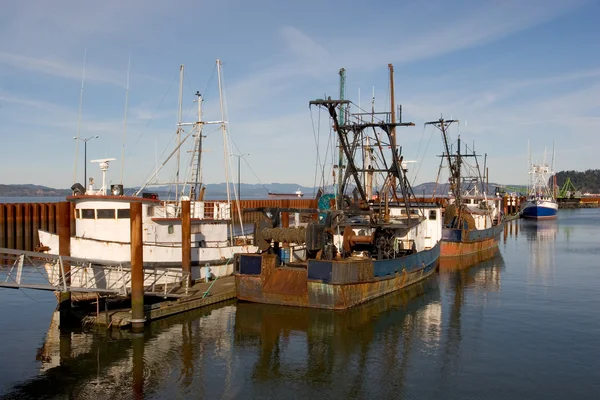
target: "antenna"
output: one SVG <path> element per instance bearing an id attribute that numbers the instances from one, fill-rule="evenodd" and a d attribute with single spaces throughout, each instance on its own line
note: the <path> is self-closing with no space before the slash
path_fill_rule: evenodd
<path id="1" fill-rule="evenodd" d="M 128 63 L 127 75 L 126 94 L 125 100 L 124 123 L 124 128 L 122 148 L 122 154 L 121 173 L 121 177 L 120 182 L 123 183 L 124 160 L 125 148 L 126 139 L 127 133 L 127 117 L 128 103 L 129 91 L 130 73 L 131 57 L 129 54 Z"/>
<path id="2" fill-rule="evenodd" d="M 106 159 L 102 159 L 92 160 L 89 162 L 94 163 L 99 163 L 99 166 L 102 171 L 102 186 L 98 194 L 106 195 L 106 173 L 109 167 L 109 162 L 117 159 L 113 158 L 104 158 Z"/>
<path id="3" fill-rule="evenodd" d="M 78 154 L 79 142 L 81 123 L 82 105 L 84 88 L 85 72 L 87 56 L 87 48 L 84 51 L 84 60 L 83 67 L 82 80 L 80 92 L 79 106 L 78 117 L 78 123 L 76 141 L 76 150 L 74 168 L 74 184 L 76 181 L 77 166 L 78 158 Z M 83 183 L 86 185 L 86 182 Z"/>

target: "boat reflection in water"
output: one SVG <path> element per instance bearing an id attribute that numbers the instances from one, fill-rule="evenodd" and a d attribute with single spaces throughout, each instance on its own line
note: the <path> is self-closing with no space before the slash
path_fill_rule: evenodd
<path id="1" fill-rule="evenodd" d="M 305 382 L 311 382 L 315 390 L 315 395 L 319 397 L 319 390 L 327 391 L 332 390 L 329 383 L 335 383 L 341 387 L 352 387 L 347 395 L 353 397 L 366 391 L 372 394 L 373 388 L 369 376 L 377 374 L 377 381 L 393 380 L 398 385 L 402 385 L 402 375 L 406 372 L 409 356 L 418 350 L 410 349 L 417 340 L 420 347 L 438 347 L 441 333 L 441 305 L 438 279 L 434 277 L 416 284 L 400 292 L 396 292 L 356 307 L 342 311 L 324 310 L 251 303 L 239 303 L 235 321 L 235 338 L 236 348 L 244 347 L 257 352 L 258 356 L 252 372 L 252 379 L 256 382 L 278 382 L 282 379 L 290 384 Z M 388 390 L 390 385 L 383 385 L 379 390 Z"/>
<path id="2" fill-rule="evenodd" d="M 555 259 L 556 251 L 555 247 L 556 239 L 559 231 L 558 220 L 544 220 L 538 221 L 522 220 L 520 228 L 523 234 L 526 236 L 529 247 L 529 270 L 535 277 L 540 278 L 544 281 L 552 279 L 555 266 Z"/>
<path id="3" fill-rule="evenodd" d="M 451 384 L 453 373 L 460 368 L 462 355 L 472 350 L 478 343 L 469 343 L 469 339 L 475 337 L 473 331 L 481 330 L 484 315 L 482 311 L 487 305 L 490 299 L 490 294 L 499 292 L 501 288 L 501 272 L 505 266 L 504 260 L 498 248 L 496 247 L 486 252 L 480 253 L 479 257 L 466 257 L 444 260 L 440 260 L 440 272 L 439 277 L 441 290 L 447 302 L 444 307 L 443 335 L 444 341 L 441 359 L 440 378 L 440 387 L 434 391 L 435 398 L 444 398 L 443 387 Z M 466 322 L 462 320 L 466 317 Z"/>
<path id="4" fill-rule="evenodd" d="M 157 321 L 149 324 L 143 333 L 137 334 L 127 331 L 85 332 L 80 329 L 59 329 L 57 312 L 53 317 L 44 342 L 38 350 L 36 359 L 42 363 L 38 375 L 11 388 L 3 395 L 2 399 L 70 398 L 96 399 L 139 398 L 160 392 L 168 398 L 182 397 L 217 398 L 224 392 L 218 385 L 231 380 L 231 374 L 227 372 L 232 361 L 231 332 L 232 323 L 235 312 L 235 301 L 231 301 Z M 206 387 L 205 381 L 216 380 L 217 384 L 215 388 Z"/>

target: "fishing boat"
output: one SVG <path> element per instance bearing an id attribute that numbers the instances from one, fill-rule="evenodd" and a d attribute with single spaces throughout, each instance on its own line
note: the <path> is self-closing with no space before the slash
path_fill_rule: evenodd
<path id="1" fill-rule="evenodd" d="M 156 266 L 182 268 L 182 201 L 190 201 L 192 279 L 229 275 L 233 274 L 232 259 L 234 254 L 255 251 L 249 236 L 242 225 L 234 226 L 229 188 L 227 201 L 205 201 L 201 175 L 203 127 L 208 124 L 220 125 L 223 135 L 225 149 L 227 153 L 227 135 L 222 108 L 220 121 L 204 121 L 202 117 L 202 95 L 196 91 L 197 113 L 198 117 L 195 122 L 181 123 L 183 65 L 180 70 L 180 120 L 176 134 L 177 145 L 163 163 L 133 195 L 125 195 L 122 184 L 107 185 L 107 173 L 114 158 L 101 159 L 90 161 L 98 164 L 102 173 L 102 186 L 96 188 L 93 177 L 86 188 L 77 182 L 72 186 L 73 194 L 66 199 L 74 205 L 75 231 L 71 238 L 70 247 L 71 256 L 88 260 L 117 263 L 127 263 L 130 259 L 130 203 L 139 201 L 142 205 L 143 252 L 144 268 Z M 40 247 L 50 254 L 59 254 L 59 236 L 40 229 L 39 235 Z M 156 178 L 160 170 L 172 160 L 171 166 L 176 161 L 176 181 L 167 184 L 158 182 Z M 156 192 L 147 191 L 149 187 L 168 185 L 175 188 L 175 199 L 161 200 Z M 184 180 L 178 179 L 181 159 L 180 150 L 187 143 L 189 158 L 188 172 Z M 221 96 L 220 63 L 217 59 L 217 69 L 219 76 L 219 93 Z M 56 276 L 58 271 L 49 269 L 48 275 Z M 57 268 L 56 264 L 48 264 L 47 269 Z M 91 276 L 97 273 L 90 270 Z"/>
<path id="2" fill-rule="evenodd" d="M 548 184 L 550 177 L 554 176 L 554 173 L 546 161 L 546 154 L 544 154 L 542 163 L 536 164 L 531 161 L 531 154 L 530 157 L 530 166 L 527 199 L 521 211 L 521 218 L 538 219 L 557 219 L 558 204 L 554 192 Z"/>
<path id="3" fill-rule="evenodd" d="M 478 155 L 472 150 L 465 146 L 466 150 L 461 152 L 461 141 L 459 136 L 454 152 L 448 137 L 448 129 L 451 124 L 460 122 L 457 120 L 440 118 L 439 120 L 425 123 L 428 125 L 433 125 L 441 131 L 444 147 L 444 153 L 442 157 L 441 169 L 445 159 L 449 173 L 450 194 L 444 217 L 444 225 L 442 230 L 441 257 L 459 257 L 481 252 L 497 246 L 504 226 L 504 217 L 501 211 L 501 197 L 494 195 L 489 195 L 486 190 L 487 169 L 484 165 L 485 179 L 479 167 Z"/>
<path id="4" fill-rule="evenodd" d="M 439 256 L 441 235 L 441 205 L 414 202 L 414 194 L 406 176 L 406 165 L 403 161 L 402 150 L 396 143 L 396 128 L 415 125 L 396 120 L 394 101 L 392 96 L 390 113 L 373 113 L 367 122 L 361 112 L 351 113 L 352 102 L 345 100 L 321 99 L 309 102 L 310 106 L 322 107 L 328 112 L 342 154 L 337 170 L 342 177 L 334 195 L 323 195 L 327 201 L 318 201 L 320 207 L 311 212 L 319 218 L 299 227 L 290 227 L 280 215 L 296 211 L 292 209 L 264 209 L 265 219 L 255 224 L 254 239 L 260 253 L 237 255 L 235 261 L 237 298 L 244 301 L 328 309 L 346 309 L 392 292 L 400 290 L 427 278 L 435 272 Z M 391 91 L 393 94 L 393 68 L 390 64 Z"/>

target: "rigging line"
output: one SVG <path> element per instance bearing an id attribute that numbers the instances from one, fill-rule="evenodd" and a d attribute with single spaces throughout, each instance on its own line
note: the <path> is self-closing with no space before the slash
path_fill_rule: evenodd
<path id="1" fill-rule="evenodd" d="M 322 176 L 322 185 L 324 191 L 324 189 L 326 184 L 325 177 L 325 168 L 331 144 L 331 140 L 327 139 L 327 143 L 325 155 L 323 159 Z M 332 132 L 332 127 L 330 127 L 329 138 L 333 137 Z"/>
<path id="2" fill-rule="evenodd" d="M 209 99 L 209 96 L 207 95 L 209 87 L 211 87 L 211 84 L 213 80 L 216 75 L 216 62 L 213 67 L 211 75 L 204 89 L 204 92 L 200 92 L 204 101 L 205 100 Z M 194 106 L 194 104 L 192 104 L 186 113 L 186 114 L 183 119 L 187 119 L 188 116 Z M 194 90 L 190 84 L 186 81 L 188 87 L 192 92 L 193 94 Z"/>
<path id="3" fill-rule="evenodd" d="M 309 105 L 309 109 L 311 118 L 311 122 L 313 133 L 313 138 L 315 139 L 316 151 L 315 171 L 314 180 L 314 187 L 316 187 L 317 183 L 318 170 L 320 165 L 319 148 L 319 146 L 317 138 L 317 134 L 315 130 L 314 121 L 312 110 L 312 109 Z M 318 122 L 319 120 L 318 130 L 320 130 L 320 111 L 319 113 L 319 117 Z"/>
<path id="4" fill-rule="evenodd" d="M 435 129 L 434 127 L 431 132 L 428 142 L 422 155 L 421 162 L 420 162 L 413 178 L 412 186 L 413 185 L 414 185 L 419 172 L 423 164 L 425 156 L 427 153 L 427 151 L 433 137 L 433 135 L 435 132 L 433 129 Z"/>
<path id="5" fill-rule="evenodd" d="M 152 116 L 144 128 L 144 129 L 138 136 L 135 142 L 131 148 L 135 148 L 141 139 L 144 134 L 146 133 L 148 128 L 153 121 L 156 114 L 157 113 L 172 87 L 175 81 L 178 79 L 179 75 L 179 70 L 176 75 L 174 77 L 166 92 L 164 94 L 159 104 L 152 115 Z M 131 150 L 127 153 L 127 157 L 131 155 Z"/>
<path id="6" fill-rule="evenodd" d="M 417 152 L 415 158 L 416 159 L 418 160 L 420 152 L 420 150 L 422 145 L 424 134 L 426 127 L 424 124 L 423 128 L 419 144 Z"/>

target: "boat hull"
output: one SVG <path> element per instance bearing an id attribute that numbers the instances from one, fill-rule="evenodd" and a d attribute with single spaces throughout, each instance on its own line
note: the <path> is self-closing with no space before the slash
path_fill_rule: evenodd
<path id="1" fill-rule="evenodd" d="M 530 202 L 532 201 L 526 203 L 521 213 L 522 218 L 535 219 L 556 219 L 557 217 L 558 203 L 549 201 L 537 202 Z"/>
<path id="2" fill-rule="evenodd" d="M 433 248 L 405 257 L 389 260 L 356 260 L 352 259 L 327 261 L 309 260 L 307 267 L 281 267 L 277 265 L 279 261 L 277 256 L 269 254 L 252 255 L 246 254 L 236 255 L 236 289 L 238 300 L 261 303 L 337 310 L 346 309 L 401 289 L 426 279 L 435 272 L 439 259 L 440 245 L 439 241 Z"/>
<path id="3" fill-rule="evenodd" d="M 476 230 L 465 230 L 446 228 L 442 228 L 442 239 L 441 244 L 440 257 L 444 258 L 449 257 L 459 257 L 484 252 L 497 246 L 502 232 L 504 228 L 503 222 L 486 229 Z"/>
<path id="4" fill-rule="evenodd" d="M 191 253 L 192 279 L 203 279 L 213 277 L 229 276 L 233 274 L 233 257 L 235 253 L 256 252 L 256 247 L 252 245 L 246 246 L 212 247 L 191 247 Z M 70 255 L 73 257 L 118 264 L 130 262 L 131 252 L 130 243 L 112 242 L 76 237 L 71 237 L 70 246 Z M 145 268 L 161 267 L 181 269 L 182 250 L 181 246 L 163 246 L 144 243 L 143 250 L 143 260 Z M 58 235 L 39 230 L 39 241 L 47 248 L 47 252 L 51 254 L 58 254 L 59 242 Z"/>

